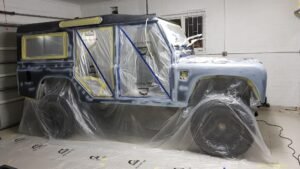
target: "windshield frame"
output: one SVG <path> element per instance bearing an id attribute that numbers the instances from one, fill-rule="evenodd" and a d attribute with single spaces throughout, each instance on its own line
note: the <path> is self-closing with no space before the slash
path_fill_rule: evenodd
<path id="1" fill-rule="evenodd" d="M 186 55 L 183 51 L 184 49 L 185 51 L 187 43 L 186 43 L 187 38 L 183 30 L 180 26 L 169 21 L 165 19 L 161 18 L 157 18 L 158 22 L 157 23 L 161 29 L 164 33 L 161 33 L 165 36 L 165 40 L 168 42 L 171 52 L 172 50 L 172 63 L 176 62 L 182 55 Z M 172 36 L 170 33 L 167 32 L 175 32 L 176 35 L 179 35 L 180 39 L 181 39 L 180 42 L 176 43 L 172 43 L 171 41 L 173 35 L 174 37 L 174 33 Z M 166 26 L 170 26 L 174 28 L 174 30 L 172 30 Z M 192 52 L 193 54 L 193 50 L 192 48 Z M 176 36 L 174 39 L 177 38 Z M 189 53 L 188 55 L 190 55 Z M 180 49 L 177 49 L 178 48 Z"/>
<path id="2" fill-rule="evenodd" d="M 161 26 L 165 32 L 169 31 L 176 32 L 177 35 L 180 35 L 180 40 L 181 38 L 180 42 L 175 43 L 169 42 L 171 43 L 169 44 L 176 45 L 184 45 L 183 41 L 184 42 L 185 42 L 187 38 L 186 35 L 183 30 L 182 27 L 167 20 L 160 18 L 159 17 L 158 22 Z M 171 29 L 166 27 L 166 26 L 170 26 L 174 29 L 172 31 Z M 168 39 L 170 41 L 169 39 L 170 39 L 172 38 L 168 37 L 168 33 L 166 33 L 165 33 Z"/>

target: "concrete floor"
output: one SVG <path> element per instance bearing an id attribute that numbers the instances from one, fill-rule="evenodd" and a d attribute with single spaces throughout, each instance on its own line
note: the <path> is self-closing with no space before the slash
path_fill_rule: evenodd
<path id="1" fill-rule="evenodd" d="M 282 126 L 284 130 L 283 129 L 282 135 L 289 138 L 293 140 L 293 144 L 291 146 L 297 151 L 296 156 L 300 155 L 300 111 L 295 108 L 287 108 L 273 107 L 268 109 L 264 108 L 259 110 L 259 116 L 256 118 L 259 120 L 264 120 L 270 123 Z M 262 122 L 258 122 L 261 132 L 266 144 L 269 148 L 273 157 L 274 161 L 280 164 L 282 168 L 287 169 L 293 169 L 300 168 L 300 164 L 292 156 L 293 151 L 287 147 L 290 141 L 283 139 L 279 137 L 280 128 L 268 126 Z"/>
<path id="2" fill-rule="evenodd" d="M 290 142 L 279 137 L 279 128 L 268 126 L 262 122 L 258 122 L 261 132 L 266 144 L 270 149 L 274 164 L 268 164 L 253 162 L 246 160 L 223 159 L 186 151 L 170 150 L 165 150 L 143 147 L 139 145 L 101 140 L 82 141 L 58 140 L 47 140 L 43 138 L 22 135 L 17 133 L 17 128 L 11 128 L 0 131 L 1 140 L 0 141 L 0 164 L 6 164 L 23 169 L 41 168 L 62 169 L 68 168 L 79 169 L 91 168 L 128 169 L 180 169 L 295 169 L 300 168 L 299 164 L 292 156 L 292 151 L 287 146 Z M 268 109 L 264 108 L 259 110 L 258 120 L 264 120 L 270 123 L 279 125 L 285 128 L 281 135 L 291 138 L 294 142 L 291 146 L 300 154 L 300 123 L 300 110 L 287 109 L 278 107 L 273 107 Z"/>

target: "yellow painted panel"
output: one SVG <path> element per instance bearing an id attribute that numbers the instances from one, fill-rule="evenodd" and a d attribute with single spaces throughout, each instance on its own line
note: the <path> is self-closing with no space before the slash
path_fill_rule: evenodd
<path id="1" fill-rule="evenodd" d="M 59 27 L 62 28 L 74 27 L 79 26 L 91 25 L 100 24 L 102 22 L 102 18 L 100 17 L 93 17 L 91 18 L 86 18 L 76 19 L 72 20 L 62 21 L 59 23 Z"/>
<path id="2" fill-rule="evenodd" d="M 108 97 L 101 91 L 106 90 L 107 90 L 107 85 L 99 78 L 94 77 L 90 76 L 79 77 L 76 75 L 75 77 L 90 94 L 96 97 L 99 97 L 101 96 Z M 99 87 L 102 89 L 97 92 L 99 93 L 95 93 L 91 87 L 90 89 L 90 87 L 87 83 L 87 81 L 93 81 L 97 82 Z"/>

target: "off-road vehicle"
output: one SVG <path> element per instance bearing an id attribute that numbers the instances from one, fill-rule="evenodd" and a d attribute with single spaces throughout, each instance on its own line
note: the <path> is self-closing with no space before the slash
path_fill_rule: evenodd
<path id="1" fill-rule="evenodd" d="M 266 72 L 262 64 L 256 60 L 248 59 L 237 61 L 232 61 L 225 58 L 212 58 L 194 55 L 192 43 L 201 39 L 199 35 L 190 38 L 186 37 L 180 26 L 167 21 L 153 15 L 106 15 L 93 17 L 33 24 L 20 26 L 17 31 L 18 57 L 18 66 L 17 70 L 19 93 L 23 96 L 35 99 L 46 100 L 40 109 L 49 109 L 53 107 L 47 115 L 46 127 L 57 127 L 56 136 L 63 136 L 71 126 L 68 119 L 58 112 L 62 111 L 67 112 L 72 108 L 63 102 L 68 102 L 67 98 L 60 98 L 52 94 L 47 96 L 38 91 L 46 83 L 57 83 L 61 80 L 68 80 L 72 87 L 72 91 L 76 93 L 81 102 L 95 103 L 158 106 L 183 108 L 196 106 L 201 101 L 201 106 L 198 107 L 190 121 L 190 131 L 195 142 L 202 150 L 209 154 L 221 156 L 236 156 L 245 153 L 253 141 L 253 126 L 256 122 L 253 118 L 253 108 L 265 102 L 266 84 L 267 77 Z M 234 99 L 240 100 L 238 104 L 228 107 L 227 103 Z M 205 99 L 211 95 L 216 95 L 211 99 Z M 64 106 L 54 106 L 59 103 Z M 221 153 L 225 148 L 227 153 Z"/>

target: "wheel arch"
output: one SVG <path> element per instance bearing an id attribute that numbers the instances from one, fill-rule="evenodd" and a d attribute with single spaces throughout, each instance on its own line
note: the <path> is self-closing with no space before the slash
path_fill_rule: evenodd
<path id="1" fill-rule="evenodd" d="M 252 95 L 256 102 L 260 104 L 263 102 L 262 97 L 265 97 L 263 93 L 259 90 L 256 84 L 250 79 L 245 77 L 229 75 L 214 75 L 212 76 L 204 76 L 199 78 L 195 80 L 194 81 L 190 87 L 192 89 L 190 92 L 188 96 L 188 105 L 192 102 L 196 95 L 202 97 L 204 96 L 206 91 L 204 90 L 213 90 L 209 92 L 215 92 L 213 89 L 220 87 L 218 92 L 222 91 L 223 89 L 223 92 L 227 91 L 231 84 L 242 85 L 236 87 L 241 87 L 237 89 L 240 90 L 244 87 L 250 92 L 254 94 Z M 221 82 L 226 84 L 221 85 L 216 82 Z M 235 83 L 230 83 L 233 82 Z M 241 84 L 236 84 L 239 83 Z M 237 91 L 240 92 L 242 91 Z"/>
<path id="2" fill-rule="evenodd" d="M 75 86 L 74 83 L 73 83 L 71 78 L 64 76 L 45 76 L 39 80 L 35 96 L 35 99 L 39 99 L 41 98 L 40 94 L 42 89 L 43 89 L 43 84 L 46 84 L 44 83 L 51 80 L 55 80 L 55 83 L 59 83 L 61 80 L 61 82 L 66 81 L 64 82 L 69 84 L 72 91 L 73 93 L 74 91 L 75 96 L 79 97 L 80 96 L 78 91 Z M 61 85 L 60 87 L 62 87 Z"/>

